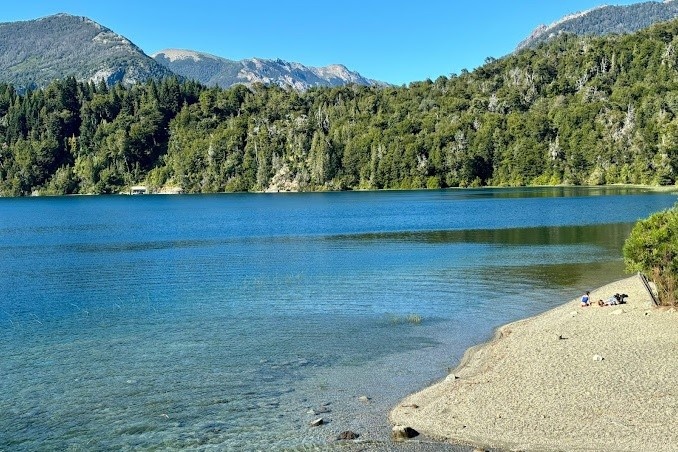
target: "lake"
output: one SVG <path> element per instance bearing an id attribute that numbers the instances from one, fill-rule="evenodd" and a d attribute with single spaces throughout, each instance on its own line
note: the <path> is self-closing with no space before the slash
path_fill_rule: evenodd
<path id="1" fill-rule="evenodd" d="M 634 222 L 676 203 L 677 195 L 627 188 L 542 188 L 288 194 L 236 194 L 185 196 L 115 196 L 0 199 L 0 450 L 263 449 L 329 448 L 341 430 L 361 432 L 361 439 L 382 441 L 388 438 L 387 410 L 406 395 L 444 377 L 469 347 L 489 339 L 497 326 L 553 308 L 588 290 L 624 276 L 621 248 Z M 308 422 L 322 416 L 328 424 L 313 429 Z"/>

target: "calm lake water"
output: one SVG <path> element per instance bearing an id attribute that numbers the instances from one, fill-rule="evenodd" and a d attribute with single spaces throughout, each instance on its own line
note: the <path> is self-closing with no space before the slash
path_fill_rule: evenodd
<path id="1" fill-rule="evenodd" d="M 265 449 L 329 448 L 337 434 L 345 430 L 360 432 L 361 439 L 381 441 L 388 437 L 387 411 L 405 395 L 445 376 L 469 346 L 488 340 L 497 326 L 547 310 L 579 295 L 583 291 L 624 276 L 620 249 L 634 221 L 675 204 L 676 195 L 617 188 L 533 188 L 399 192 L 110 197 L 80 197 L 0 199 L 0 450 Z M 322 415 L 329 424 L 311 429 L 308 422 Z"/>

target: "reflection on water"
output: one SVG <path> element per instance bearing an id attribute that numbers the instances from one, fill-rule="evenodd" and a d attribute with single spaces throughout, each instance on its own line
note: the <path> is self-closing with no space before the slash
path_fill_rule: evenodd
<path id="1" fill-rule="evenodd" d="M 328 238 L 336 240 L 348 240 L 376 242 L 394 241 L 399 242 L 416 242 L 434 244 L 465 243 L 504 245 L 561 245 L 588 244 L 609 247 L 617 251 L 630 232 L 634 223 L 623 223 L 619 224 L 606 224 L 575 226 L 552 226 L 509 228 L 503 229 L 475 229 L 455 230 L 369 233 L 350 235 L 339 235 Z"/>
<path id="2" fill-rule="evenodd" d="M 640 193 L 656 193 L 653 189 L 624 186 L 593 186 L 589 187 L 569 186 L 558 186 L 556 187 L 521 187 L 509 189 L 470 189 L 463 192 L 465 196 L 471 197 L 515 199 L 524 198 L 544 198 L 598 196 L 623 195 L 636 195 Z"/>
<path id="3" fill-rule="evenodd" d="M 590 262 L 584 265 L 580 263 L 562 263 L 550 264 L 546 263 L 526 266 L 520 265 L 510 267 L 481 269 L 477 278 L 493 282 L 496 290 L 496 280 L 520 278 L 531 293 L 538 290 L 557 289 L 562 289 L 581 288 L 580 292 L 594 287 L 611 275 L 623 275 L 623 263 L 621 259 L 611 259 L 608 255 L 608 261 Z"/>
<path id="4" fill-rule="evenodd" d="M 403 395 L 444 376 L 468 347 L 488 338 L 496 326 L 546 310 L 590 288 L 623 276 L 620 248 L 635 219 L 674 204 L 676 196 L 624 189 L 537 189 L 275 195 L 104 197 L 0 200 L 0 450 L 133 449 L 250 449 L 329 448 L 328 441 L 342 430 L 360 431 L 367 440 L 388 440 L 387 412 Z M 324 428 L 309 429 L 310 410 L 330 406 Z M 370 404 L 358 402 L 361 395 L 370 395 Z"/>

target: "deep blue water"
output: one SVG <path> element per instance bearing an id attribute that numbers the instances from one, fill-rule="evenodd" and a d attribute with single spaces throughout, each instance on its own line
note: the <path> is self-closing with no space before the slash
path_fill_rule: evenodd
<path id="1" fill-rule="evenodd" d="M 0 450 L 251 449 L 325 447 L 337 433 L 349 429 L 362 432 L 362 438 L 381 440 L 388 436 L 386 413 L 400 398 L 445 375 L 448 367 L 455 366 L 466 348 L 488 339 L 496 326 L 555 307 L 586 290 L 624 276 L 620 249 L 634 221 L 675 204 L 676 195 L 621 188 L 533 188 L 400 192 L 79 197 L 0 199 Z M 328 404 L 325 427 L 308 428 L 312 410 Z M 372 398 L 368 404 L 357 400 L 363 394 Z"/>

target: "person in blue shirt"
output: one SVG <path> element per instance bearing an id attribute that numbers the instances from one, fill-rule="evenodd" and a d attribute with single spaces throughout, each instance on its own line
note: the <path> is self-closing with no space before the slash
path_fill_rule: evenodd
<path id="1" fill-rule="evenodd" d="M 590 295 L 589 291 L 586 291 L 584 295 L 581 298 L 581 303 L 582 307 L 589 306 L 590 304 Z"/>

